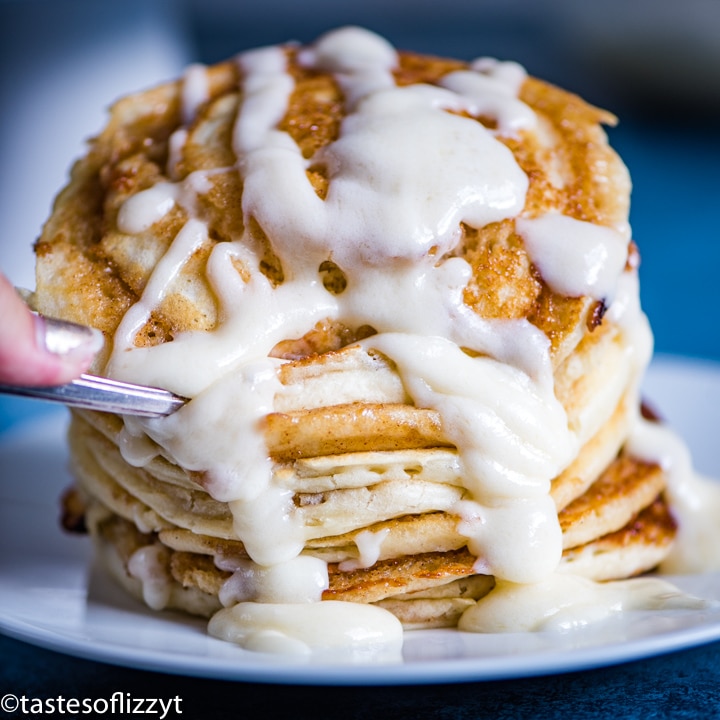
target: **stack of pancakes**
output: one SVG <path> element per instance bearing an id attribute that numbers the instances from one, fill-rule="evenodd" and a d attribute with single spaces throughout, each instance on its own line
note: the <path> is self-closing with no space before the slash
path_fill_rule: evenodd
<path id="1" fill-rule="evenodd" d="M 94 370 L 126 380 L 164 386 L 190 398 L 188 405 L 170 418 L 147 422 L 89 411 L 73 411 L 69 435 L 75 488 L 66 498 L 68 524 L 84 524 L 96 540 L 105 563 L 120 582 L 154 608 L 175 608 L 206 616 L 238 601 L 263 601 L 248 588 L 249 568 L 272 566 L 292 555 L 311 556 L 328 564 L 322 599 L 374 604 L 394 613 L 406 627 L 455 626 L 464 610 L 492 591 L 500 566 L 482 555 L 467 528 L 474 510 L 497 506 L 497 497 L 467 480 L 468 461 L 442 405 L 425 402 L 384 337 L 390 332 L 384 318 L 312 310 L 303 321 L 303 295 L 296 298 L 300 318 L 272 333 L 262 372 L 272 369 L 274 391 L 247 426 L 228 416 L 214 419 L 207 438 L 198 440 L 196 425 L 183 425 L 183 418 L 224 373 L 249 374 L 258 357 L 221 366 L 210 353 L 166 355 L 148 375 L 142 362 L 125 364 L 123 359 L 206 336 L 219 337 L 232 325 L 226 292 L 208 270 L 219 246 L 233 247 L 237 284 L 261 283 L 278 293 L 298 274 L 268 225 L 248 210 L 248 160 L 238 152 L 238 117 L 247 109 L 249 63 L 235 60 L 207 68 L 191 67 L 184 79 L 122 99 L 112 109 L 109 123 L 74 168 L 37 245 L 37 311 L 100 328 L 108 340 Z M 540 351 L 571 442 L 547 479 L 547 491 L 562 540 L 559 555 L 547 561 L 559 571 L 602 581 L 631 577 L 656 567 L 670 551 L 676 528 L 664 497 L 665 477 L 659 466 L 630 456 L 623 449 L 640 417 L 639 385 L 651 351 L 651 336 L 637 302 L 637 254 L 627 223 L 630 184 L 624 165 L 609 146 L 601 126 L 615 118 L 560 89 L 523 74 L 512 98 L 534 122 L 508 129 L 491 105 L 474 113 L 463 107 L 445 111 L 477 125 L 508 151 L 528 181 L 520 211 L 485 223 L 458 222 L 451 247 L 429 242 L 425 255 L 435 267 L 459 258 L 469 270 L 460 289 L 463 309 L 492 329 L 515 328 L 546 340 Z M 312 161 L 345 135 L 345 120 L 357 112 L 341 76 L 318 61 L 310 64 L 300 46 L 280 48 L 292 86 L 286 108 L 275 127 L 306 161 L 306 181 L 321 202 L 332 196 L 333 165 Z M 560 216 L 608 230 L 623 241 L 622 262 L 607 294 L 569 292 L 527 246 L 521 220 Z M 215 435 L 244 432 L 248 428 L 247 468 L 253 451 L 267 461 L 270 484 L 283 506 L 264 500 L 251 513 L 267 513 L 267 537 L 244 518 L 244 494 L 231 491 L 248 471 L 240 460 L 232 465 L 232 482 L 222 481 L 178 448 L 198 443 L 209 449 Z M 468 63 L 400 52 L 390 71 L 397 87 L 438 86 L 448 74 L 470 70 Z M 317 275 L 331 303 L 352 291 L 353 276 L 338 250 L 318 265 Z M 531 379 L 534 371 L 508 353 L 453 341 L 470 363 L 488 361 Z M 153 285 L 192 223 L 203 228 L 160 290 Z M 128 220 L 131 199 L 170 187 L 173 201 Z M 277 543 L 275 512 L 290 520 L 297 549 L 277 559 L 271 550 Z M 526 527 L 495 527 L 497 544 L 516 534 L 535 537 Z M 538 433 L 546 426 L 552 450 L 554 421 L 538 417 Z M 493 413 L 504 415 L 502 387 Z M 437 341 L 415 333 L 421 348 Z M 521 572 L 503 580 L 533 582 Z M 280 191 L 269 203 L 281 206 L 286 200 Z M 433 154 L 433 147 L 415 147 L 415 154 Z M 246 412 L 240 398 L 232 415 Z"/>

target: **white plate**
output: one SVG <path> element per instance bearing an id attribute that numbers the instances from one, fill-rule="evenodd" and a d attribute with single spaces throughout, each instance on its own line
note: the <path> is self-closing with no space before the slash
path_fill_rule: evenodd
<path id="1" fill-rule="evenodd" d="M 5 435 L 0 443 L 0 632 L 37 645 L 78 656 L 126 666 L 188 675 L 262 682 L 317 684 L 405 684 L 497 679 L 572 671 L 638 659 L 720 639 L 720 610 L 634 613 L 632 617 L 566 633 L 479 635 L 443 630 L 407 632 L 401 660 L 380 662 L 356 657 L 343 663 L 323 658 L 304 659 L 251 653 L 207 636 L 204 622 L 171 613 L 153 613 L 123 594 L 94 566 L 88 539 L 66 535 L 58 529 L 58 497 L 69 481 L 64 440 L 65 414 L 52 413 Z M 654 362 L 646 384 L 647 394 L 688 440 L 699 471 L 720 478 L 720 456 L 715 441 L 720 420 L 720 365 L 663 357 Z M 672 579 L 677 585 L 696 595 L 720 601 L 720 573 Z"/>

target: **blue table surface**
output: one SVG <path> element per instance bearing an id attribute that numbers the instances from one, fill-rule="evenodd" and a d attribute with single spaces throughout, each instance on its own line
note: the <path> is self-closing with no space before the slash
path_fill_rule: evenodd
<path id="1" fill-rule="evenodd" d="M 398 718 L 545 717 L 584 718 L 706 718 L 720 716 L 720 642 L 645 660 L 593 670 L 536 678 L 451 685 L 366 688 L 344 687 L 288 687 L 280 698 L 276 686 L 187 678 L 123 668 L 74 658 L 0 636 L 0 695 L 10 692 L 31 697 L 107 697 L 118 690 L 140 697 L 171 697 L 181 693 L 183 717 L 214 718 L 294 717 Z M 631 220 L 635 238 L 642 252 L 641 276 L 643 305 L 654 329 L 658 352 L 704 358 L 720 363 L 720 339 L 716 319 L 720 236 L 718 228 L 720 145 L 715 127 L 717 118 L 692 124 L 654 123 L 651 117 L 632 116 L 610 131 L 611 140 L 629 166 L 634 182 Z M 28 422 L 47 412 L 46 406 L 35 401 L 5 398 L 0 399 L 0 433 L 19 423 Z"/>
<path id="2" fill-rule="evenodd" d="M 560 675 L 487 682 L 443 685 L 370 687 L 277 686 L 206 679 L 185 678 L 101 664 L 42 650 L 0 635 L 0 655 L 3 659 L 0 675 L 0 695 L 7 693 L 34 698 L 108 698 L 118 690 L 138 698 L 181 698 L 182 716 L 170 711 L 167 717 L 209 720 L 272 718 L 313 719 L 326 717 L 365 720 L 418 718 L 463 720 L 471 718 L 511 719 L 562 718 L 569 720 L 600 718 L 651 720 L 659 718 L 712 718 L 720 716 L 720 643 L 618 666 Z"/>

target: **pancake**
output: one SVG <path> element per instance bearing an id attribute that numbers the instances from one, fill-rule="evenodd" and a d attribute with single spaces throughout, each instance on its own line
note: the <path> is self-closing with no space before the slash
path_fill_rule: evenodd
<path id="1" fill-rule="evenodd" d="M 314 632 L 355 623 L 386 628 L 388 614 L 407 628 L 453 626 L 500 583 L 532 587 L 565 573 L 597 581 L 623 580 L 656 568 L 672 549 L 676 528 L 667 494 L 668 474 L 659 458 L 634 455 L 632 440 L 643 422 L 639 387 L 652 351 L 652 336 L 638 297 L 638 252 L 628 225 L 630 176 L 602 130 L 614 116 L 530 75 L 516 64 L 484 58 L 469 62 L 397 51 L 381 38 L 358 28 L 340 28 L 305 46 L 292 44 L 255 49 L 212 67 L 192 66 L 183 79 L 118 100 L 107 124 L 75 166 L 37 243 L 37 311 L 100 328 L 107 340 L 93 370 L 123 380 L 167 388 L 191 401 L 167 418 L 141 419 L 74 410 L 68 438 L 76 490 L 68 516 L 78 525 L 78 501 L 107 566 L 125 587 L 154 608 L 175 608 L 210 617 L 212 632 L 235 638 L 258 627 L 238 628 L 233 607 L 258 617 L 267 611 L 301 627 L 317 606 L 331 614 Z"/>
<path id="2" fill-rule="evenodd" d="M 438 549 L 404 555 L 398 546 L 367 568 L 351 566 L 358 552 L 348 544 L 349 538 L 328 538 L 336 549 L 336 561 L 329 565 L 329 587 L 323 594 L 323 599 L 377 604 L 394 612 L 409 627 L 443 627 L 456 625 L 463 608 L 490 593 L 494 584 L 494 577 L 474 572 L 475 560 L 455 532 L 456 520 L 436 515 L 431 517 L 435 525 L 444 525 L 444 534 L 436 532 L 433 538 Z M 663 476 L 659 469 L 625 458 L 618 461 L 581 501 L 582 510 L 561 515 L 566 547 L 558 571 L 602 581 L 637 575 L 657 566 L 666 555 L 675 533 L 675 523 L 656 486 Z M 156 535 L 139 533 L 136 524 L 105 511 L 95 533 L 101 544 L 120 559 L 111 566 L 126 580 L 133 576 L 130 567 L 134 554 L 146 548 L 160 549 L 164 575 L 178 597 L 189 591 L 192 602 L 188 606 L 177 600 L 169 606 L 193 612 L 193 606 L 202 608 L 201 614 L 211 614 L 227 603 L 236 582 L 229 568 L 251 562 L 240 542 L 220 540 L 184 530 L 165 530 Z M 637 470 L 633 483 L 636 491 L 634 501 L 627 504 L 628 520 L 615 529 L 614 499 L 605 493 L 610 477 L 631 475 Z M 372 533 L 397 532 L 397 526 L 423 524 L 424 520 L 411 516 L 368 529 Z M 590 506 L 594 515 L 601 519 L 590 542 L 581 543 Z M 305 553 L 327 557 L 324 548 L 307 547 Z M 140 597 L 146 592 L 138 582 L 134 593 Z M 649 503 L 639 496 L 644 493 L 652 496 Z"/>

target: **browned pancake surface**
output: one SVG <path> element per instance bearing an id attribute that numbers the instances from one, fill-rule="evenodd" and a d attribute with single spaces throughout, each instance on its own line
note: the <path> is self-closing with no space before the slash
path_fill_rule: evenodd
<path id="1" fill-rule="evenodd" d="M 227 168 L 212 178 L 212 190 L 201 198 L 201 215 L 209 226 L 210 240 L 183 269 L 177 292 L 171 292 L 137 338 L 139 346 L 168 341 L 178 332 L 193 329 L 210 330 L 217 321 L 217 310 L 201 269 L 214 244 L 239 238 L 245 228 L 239 205 L 242 191 L 231 146 L 232 128 L 240 99 L 235 63 L 223 63 L 209 69 L 211 94 L 189 131 L 188 142 L 171 179 L 167 173 L 170 135 L 180 126 L 180 83 L 172 83 L 120 100 L 113 108 L 108 126 L 91 144 L 89 154 L 75 165 L 70 185 L 62 192 L 36 246 L 38 261 L 36 303 L 41 312 L 100 327 L 109 338 L 126 309 L 138 298 L 152 269 L 152 258 L 160 255 L 185 221 L 184 211 L 178 208 L 139 237 L 124 236 L 117 228 L 118 207 L 130 196 L 159 182 L 181 179 L 197 169 Z M 530 182 L 524 214 L 534 216 L 551 210 L 607 226 L 622 226 L 627 216 L 629 185 L 625 168 L 607 143 L 601 124 L 614 122 L 614 117 L 551 85 L 529 77 L 519 94 L 539 115 L 550 144 L 528 131 L 515 138 L 502 138 L 527 174 Z M 596 303 L 588 298 L 565 298 L 551 291 L 531 264 L 511 220 L 476 229 L 466 227 L 454 253 L 466 257 L 474 271 L 465 291 L 465 301 L 481 316 L 491 318 L 528 318 L 548 335 L 559 362 L 589 330 Z M 289 68 L 297 82 L 281 127 L 293 137 L 307 157 L 336 138 L 345 110 L 336 83 L 330 76 L 300 68 L 288 50 Z M 289 338 L 279 354 L 299 356 L 335 348 L 373 330 L 336 325 L 307 330 L 311 339 Z M 401 52 L 396 77 L 400 84 L 435 82 L 445 73 L 465 66 L 457 61 Z M 272 249 L 272 238 L 265 237 L 260 228 L 249 227 L 253 241 L 266 248 L 259 268 L 237 267 L 241 274 L 263 273 L 279 284 L 285 273 Z M 321 168 L 310 168 L 308 177 L 322 197 L 325 180 Z M 550 179 L 550 167 L 556 168 L 564 183 L 560 188 Z"/>

